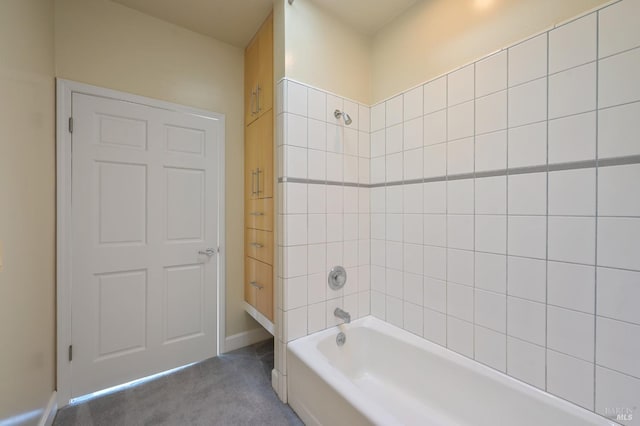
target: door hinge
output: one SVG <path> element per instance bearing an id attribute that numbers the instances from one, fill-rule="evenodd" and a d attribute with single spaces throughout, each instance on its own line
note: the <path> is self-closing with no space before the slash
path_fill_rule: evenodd
<path id="1" fill-rule="evenodd" d="M 71 362 L 73 357 L 73 346 L 71 345 L 69 345 L 68 350 L 68 358 L 69 362 Z"/>
<path id="2" fill-rule="evenodd" d="M 73 118 L 71 117 L 69 117 L 68 126 L 70 134 L 71 133 L 73 133 Z"/>

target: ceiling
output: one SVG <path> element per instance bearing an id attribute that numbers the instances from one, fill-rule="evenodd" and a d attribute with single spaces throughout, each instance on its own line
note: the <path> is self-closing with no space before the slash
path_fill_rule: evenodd
<path id="1" fill-rule="evenodd" d="M 333 14 L 352 27 L 367 35 L 373 35 L 379 30 L 419 0 L 311 0 L 316 4 Z"/>
<path id="2" fill-rule="evenodd" d="M 234 46 L 244 48 L 272 9 L 273 0 L 134 0 L 111 0 L 113 1 L 168 22 L 211 37 Z"/>
<path id="3" fill-rule="evenodd" d="M 273 0 L 111 0 L 115 2 L 163 20 L 241 48 L 246 46 L 272 8 Z M 420 0 L 311 0 L 319 6 L 336 16 L 348 25 L 365 34 L 372 35 L 408 8 Z"/>

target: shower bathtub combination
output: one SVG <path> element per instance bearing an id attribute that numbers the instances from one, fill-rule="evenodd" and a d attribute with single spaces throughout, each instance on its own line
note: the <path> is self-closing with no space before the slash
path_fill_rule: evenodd
<path id="1" fill-rule="evenodd" d="M 614 422 L 503 374 L 447 349 L 373 317 L 369 316 L 353 322 L 319 332 L 289 343 L 287 351 L 288 383 L 288 402 L 307 425 L 353 425 L 368 424 L 391 425 L 519 425 L 523 426 L 556 425 L 571 426 L 602 425 L 617 425 Z M 347 340 L 339 346 L 336 338 L 343 331 Z"/>

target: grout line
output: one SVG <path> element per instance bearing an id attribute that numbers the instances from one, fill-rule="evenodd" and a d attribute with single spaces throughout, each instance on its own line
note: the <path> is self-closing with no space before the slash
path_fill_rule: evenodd
<path id="1" fill-rule="evenodd" d="M 550 65 L 550 40 L 549 33 L 546 34 L 547 52 L 547 65 L 546 88 L 546 159 L 547 169 L 545 179 L 546 177 L 546 195 L 545 193 L 546 204 L 545 227 L 546 227 L 545 250 L 545 309 L 545 391 L 548 391 L 548 356 L 549 338 L 548 299 L 548 269 L 549 247 L 549 173 L 548 169 L 549 159 L 549 120 L 550 102 L 549 95 L 550 77 L 549 73 Z"/>
<path id="2" fill-rule="evenodd" d="M 508 244 L 509 238 L 509 232 L 508 223 L 509 219 L 508 200 L 508 184 L 509 176 L 508 172 L 509 168 L 509 136 L 510 132 L 507 129 L 506 134 L 506 159 L 505 163 L 506 167 L 504 187 L 505 193 L 505 225 L 506 229 L 505 236 L 505 287 L 504 291 L 505 299 L 505 365 L 505 374 L 508 374 L 508 364 L 509 360 L 508 351 L 508 341 L 507 337 L 509 321 L 508 309 L 509 301 L 508 291 L 509 273 L 509 248 Z M 507 67 L 506 78 L 507 95 L 506 116 L 507 128 L 509 123 L 509 84 L 509 76 L 510 52 L 508 49 L 506 52 L 506 69 Z"/>
<path id="3" fill-rule="evenodd" d="M 596 70 L 595 82 L 596 86 L 595 91 L 596 98 L 595 137 L 595 160 L 596 164 L 595 171 L 595 225 L 594 264 L 598 265 L 598 198 L 599 168 L 599 100 L 599 85 L 600 63 L 599 55 L 600 27 L 600 11 L 596 11 Z M 594 315 L 593 322 L 594 326 L 593 331 L 593 361 L 594 365 L 593 370 L 593 408 L 595 412 L 597 398 L 596 389 L 597 333 L 597 314 L 598 278 L 597 267 L 594 267 Z"/>

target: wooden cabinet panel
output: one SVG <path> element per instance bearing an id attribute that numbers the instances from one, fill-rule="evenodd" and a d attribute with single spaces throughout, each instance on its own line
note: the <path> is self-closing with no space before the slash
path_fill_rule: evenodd
<path id="1" fill-rule="evenodd" d="M 265 22 L 259 32 L 257 37 L 258 41 L 258 66 L 257 79 L 258 105 L 258 115 L 260 116 L 273 108 L 273 101 L 273 20 L 271 15 Z"/>
<path id="2" fill-rule="evenodd" d="M 246 210 L 245 217 L 246 227 L 249 228 L 267 231 L 273 231 L 273 198 L 265 199 L 246 200 L 245 206 Z"/>
<path id="3" fill-rule="evenodd" d="M 265 263 L 273 265 L 273 234 L 272 232 L 253 229 L 246 229 L 245 236 L 246 241 L 245 252 L 248 256 Z"/>
<path id="4" fill-rule="evenodd" d="M 274 167 L 273 160 L 273 111 L 269 110 L 263 116 L 259 118 L 256 124 L 258 124 L 259 139 L 257 143 L 258 147 L 257 181 L 258 193 L 258 198 L 273 198 L 273 192 Z"/>
<path id="5" fill-rule="evenodd" d="M 273 322 L 273 271 L 271 266 L 246 256 L 245 260 L 246 264 L 245 285 L 245 300 Z"/>
<path id="6" fill-rule="evenodd" d="M 244 98 L 245 104 L 245 125 L 247 125 L 254 121 L 258 116 L 257 103 L 257 81 L 259 54 L 259 47 L 258 38 L 254 38 L 247 47 L 245 51 L 245 73 L 244 90 L 245 94 Z"/>

